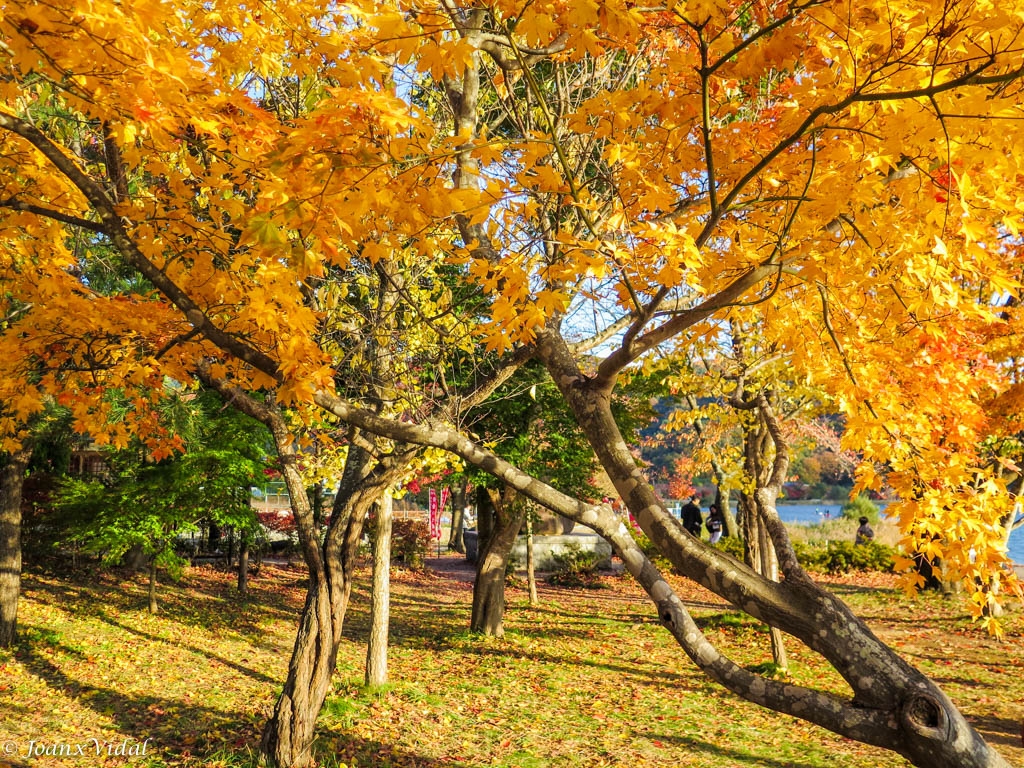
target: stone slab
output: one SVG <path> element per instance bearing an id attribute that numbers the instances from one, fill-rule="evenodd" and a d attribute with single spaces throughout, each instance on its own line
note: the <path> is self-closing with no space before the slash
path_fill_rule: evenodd
<path id="1" fill-rule="evenodd" d="M 534 535 L 534 546 L 535 568 L 539 571 L 553 570 L 556 566 L 555 557 L 568 551 L 569 547 L 574 544 L 579 546 L 581 552 L 595 552 L 600 555 L 599 568 L 606 569 L 611 567 L 612 548 L 609 543 L 596 534 L 584 528 L 570 534 L 560 535 Z M 464 540 L 466 551 L 466 559 L 472 562 L 476 562 L 478 550 L 478 535 L 476 531 L 464 531 Z M 520 568 L 525 567 L 526 559 L 526 536 L 519 536 L 511 552 Z"/>

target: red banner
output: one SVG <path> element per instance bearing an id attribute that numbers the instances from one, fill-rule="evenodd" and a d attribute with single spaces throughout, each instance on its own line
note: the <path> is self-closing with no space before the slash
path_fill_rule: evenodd
<path id="1" fill-rule="evenodd" d="M 440 515 L 441 506 L 437 492 L 433 487 L 429 491 L 429 520 L 430 538 L 433 540 L 440 540 L 441 536 Z"/>
<path id="2" fill-rule="evenodd" d="M 450 489 L 447 487 L 443 487 L 440 494 L 433 488 L 429 489 L 429 520 L 430 538 L 433 540 L 440 540 L 442 536 L 441 527 L 441 518 L 445 507 L 450 497 Z"/>

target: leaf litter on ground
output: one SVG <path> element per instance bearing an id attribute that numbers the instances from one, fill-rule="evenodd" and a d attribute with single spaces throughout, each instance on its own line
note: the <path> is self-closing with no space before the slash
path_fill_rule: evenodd
<path id="1" fill-rule="evenodd" d="M 370 692 L 361 685 L 368 622 L 368 570 L 354 589 L 333 690 L 322 713 L 315 752 L 320 765 L 351 768 L 597 766 L 764 766 L 880 768 L 908 765 L 904 759 L 744 702 L 702 676 L 657 622 L 642 591 L 627 577 L 604 575 L 601 590 L 540 586 L 540 605 L 530 607 L 525 590 L 509 588 L 505 638 L 497 640 L 468 633 L 472 586 L 463 563 L 451 556 L 431 561 L 436 570 L 394 572 L 389 686 Z M 40 767 L 133 765 L 140 768 L 254 765 L 260 732 L 284 679 L 306 583 L 302 569 L 264 566 L 244 599 L 233 592 L 234 574 L 207 567 L 190 569 L 180 583 L 160 586 L 161 613 L 148 615 L 144 580 L 107 575 L 71 581 L 37 573 L 25 577 L 21 614 L 22 639 L 14 651 L 0 653 L 0 737 L 25 749 L 29 743 L 148 743 L 145 756 L 37 757 L 23 763 Z M 1008 616 L 1004 641 L 996 642 L 969 619 L 961 601 L 932 594 L 907 599 L 887 574 L 851 574 L 828 581 L 888 643 L 938 681 L 982 733 L 1012 762 L 1024 765 L 1019 729 L 1024 702 L 1024 626 L 1018 606 Z M 669 577 L 705 632 L 738 662 L 753 668 L 772 660 L 764 627 L 695 584 Z M 791 679 L 844 695 L 844 683 L 819 656 L 790 642 Z"/>

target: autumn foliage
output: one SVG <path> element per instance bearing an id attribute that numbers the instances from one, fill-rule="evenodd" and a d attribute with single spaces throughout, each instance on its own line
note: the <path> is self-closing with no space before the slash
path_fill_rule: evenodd
<path id="1" fill-rule="evenodd" d="M 274 3 L 11 1 L 0 11 L 0 448 L 13 451 L 50 397 L 72 410 L 76 429 L 119 447 L 138 434 L 156 456 L 179 447 L 151 415 L 163 381 L 218 380 L 288 410 L 288 428 L 310 444 L 342 433 L 339 423 L 497 463 L 472 441 L 465 403 L 479 404 L 527 358 L 542 362 L 609 476 L 645 531 L 661 533 L 694 577 L 723 584 L 721 555 L 672 536 L 663 506 L 640 474 L 607 406 L 623 372 L 657 358 L 690 355 L 732 321 L 757 330 L 767 357 L 828 396 L 846 418 L 842 448 L 860 450 L 859 489 L 894 488 L 904 548 L 942 556 L 947 576 L 974 591 L 974 612 L 992 627 L 1013 500 L 1004 446 L 1019 434 L 1019 359 L 1020 219 L 1024 15 L 1019 2 L 902 0 L 699 0 L 648 7 L 621 0 L 497 0 L 482 4 L 302 0 Z M 388 309 L 387 329 L 369 321 L 368 308 Z M 489 363 L 486 376 L 465 361 Z"/>

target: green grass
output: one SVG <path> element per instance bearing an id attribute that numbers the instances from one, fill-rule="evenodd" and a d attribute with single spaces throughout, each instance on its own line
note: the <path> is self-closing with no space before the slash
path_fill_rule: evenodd
<path id="1" fill-rule="evenodd" d="M 472 585 L 437 575 L 394 573 L 393 643 L 389 659 L 392 683 L 372 692 L 362 686 L 367 594 L 364 582 L 355 588 L 333 691 L 323 711 L 315 751 L 320 764 L 329 768 L 556 767 L 730 766 L 883 768 L 907 764 L 895 755 L 843 739 L 808 724 L 743 702 L 703 677 L 656 622 L 641 591 L 627 579 L 607 577 L 601 591 L 541 588 L 541 606 L 530 607 L 522 590 L 510 590 L 506 638 L 490 640 L 467 633 Z M 146 614 L 144 581 L 27 576 L 21 609 L 22 639 L 14 652 L 0 652 L 0 741 L 111 742 L 151 739 L 145 758 L 34 758 L 31 766 L 252 767 L 260 733 L 284 678 L 303 595 L 301 572 L 265 569 L 247 600 L 234 596 L 231 575 L 204 569 L 190 571 L 179 585 L 161 586 L 161 615 Z M 891 589 L 891 577 L 863 576 L 839 579 L 834 587 L 895 648 L 935 677 L 972 720 L 1013 763 L 1024 764 L 1018 728 L 1024 693 L 1024 630 L 1019 612 L 1008 617 L 1006 641 L 998 644 L 970 624 L 959 601 L 930 594 L 912 600 Z M 727 607 L 705 590 L 676 582 L 705 632 L 743 666 L 768 670 L 772 658 L 763 625 Z M 790 643 L 791 680 L 843 692 L 843 682 L 815 654 Z"/>

